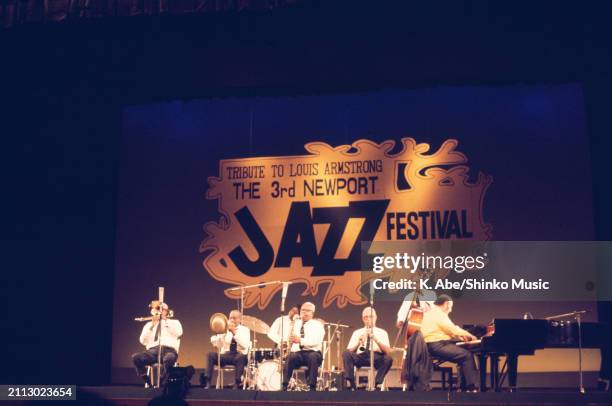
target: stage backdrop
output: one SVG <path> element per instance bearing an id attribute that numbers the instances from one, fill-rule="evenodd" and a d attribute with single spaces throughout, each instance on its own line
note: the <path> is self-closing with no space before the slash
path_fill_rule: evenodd
<path id="1" fill-rule="evenodd" d="M 278 280 L 294 282 L 288 290 L 288 304 L 312 300 L 317 306 L 316 318 L 359 326 L 364 299 L 360 294 L 360 242 L 374 240 L 593 240 L 590 166 L 581 87 L 576 84 L 550 87 L 485 88 L 481 87 L 442 88 L 312 96 L 213 99 L 129 107 L 124 112 L 120 162 L 113 337 L 113 371 L 131 367 L 131 354 L 142 349 L 137 340 L 143 325 L 132 318 L 147 315 L 147 303 L 157 297 L 157 286 L 165 287 L 165 298 L 185 328 L 180 350 L 180 362 L 202 368 L 210 345 L 209 317 L 215 312 L 227 313 L 238 306 L 237 293 L 226 290 L 234 286 Z M 593 303 L 488 303 L 484 305 L 457 301 L 453 315 L 456 323 L 485 323 L 494 317 L 520 317 L 527 310 L 537 317 L 583 308 L 594 309 Z M 279 313 L 281 285 L 270 285 L 245 292 L 246 313 L 270 324 Z M 521 362 L 521 371 L 574 370 L 574 356 L 533 357 Z M 395 317 L 402 295 L 397 300 L 379 303 L 379 324 L 395 337 Z M 587 369 L 597 369 L 597 351 L 587 355 Z M 258 336 L 260 347 L 271 347 L 269 339 Z M 120 382 L 123 376 L 116 372 L 112 381 Z"/>

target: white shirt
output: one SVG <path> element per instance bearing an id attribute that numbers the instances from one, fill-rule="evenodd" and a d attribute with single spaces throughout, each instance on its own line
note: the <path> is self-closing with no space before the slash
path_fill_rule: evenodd
<path id="1" fill-rule="evenodd" d="M 364 351 L 359 347 L 361 346 L 365 347 L 366 342 L 359 344 L 359 340 L 362 335 L 364 335 L 366 328 L 364 327 L 354 331 L 346 348 L 350 351 L 356 351 L 357 355 Z M 390 344 L 388 334 L 383 328 L 374 327 L 374 337 L 385 346 L 390 347 Z M 372 339 L 371 342 L 373 346 L 373 350 L 376 352 L 383 352 L 377 343 Z M 367 341 L 367 335 L 366 338 Z"/>
<path id="2" fill-rule="evenodd" d="M 325 334 L 324 326 L 319 320 L 312 319 L 305 323 L 301 319 L 297 319 L 294 324 L 293 334 L 299 337 L 302 324 L 304 325 L 304 337 L 300 339 L 300 344 L 296 343 L 292 344 L 291 348 L 291 352 L 296 352 L 301 350 L 312 351 L 322 351 L 322 344 Z M 303 348 L 299 348 L 301 344 Z"/>
<path id="3" fill-rule="evenodd" d="M 231 331 L 227 331 L 227 333 L 223 334 L 212 335 L 210 340 L 213 345 L 218 342 L 222 340 L 222 348 L 220 352 L 223 354 L 230 350 L 231 342 L 234 337 L 237 344 L 237 351 L 241 353 L 246 355 L 251 345 L 250 334 L 250 329 L 242 325 L 238 325 L 236 328 L 236 335 L 234 336 Z"/>
<path id="4" fill-rule="evenodd" d="M 434 301 L 436 300 L 437 296 L 435 292 L 431 290 L 422 290 L 419 296 L 420 308 L 425 312 L 431 309 L 434 305 Z M 405 296 L 401 306 L 397 314 L 397 321 L 405 321 L 410 309 L 411 304 L 414 296 L 414 290 Z"/>
<path id="5" fill-rule="evenodd" d="M 274 321 L 268 333 L 268 337 L 274 342 L 279 346 L 282 338 L 286 343 L 291 333 L 291 321 L 288 315 L 284 315 L 286 316 L 279 317 Z"/>
<path id="6" fill-rule="evenodd" d="M 161 342 L 162 346 L 166 346 L 174 348 L 178 353 L 179 347 L 179 338 L 182 336 L 183 332 L 182 326 L 179 320 L 173 319 L 160 320 L 161 326 Z M 140 337 L 140 343 L 148 349 L 155 347 L 159 345 L 159 340 L 155 340 L 156 331 L 159 329 L 157 324 L 154 328 L 152 321 L 148 321 L 143 328 Z"/>

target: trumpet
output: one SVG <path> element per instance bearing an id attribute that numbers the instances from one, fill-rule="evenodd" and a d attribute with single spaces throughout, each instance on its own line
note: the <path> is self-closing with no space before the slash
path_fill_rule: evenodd
<path id="1" fill-rule="evenodd" d="M 365 331 L 364 332 L 359 339 L 359 350 L 363 352 L 368 350 L 370 349 L 365 347 L 369 336 L 370 338 L 370 346 L 372 345 L 373 337 L 372 331 L 373 333 L 373 331 L 371 327 L 366 327 Z"/>

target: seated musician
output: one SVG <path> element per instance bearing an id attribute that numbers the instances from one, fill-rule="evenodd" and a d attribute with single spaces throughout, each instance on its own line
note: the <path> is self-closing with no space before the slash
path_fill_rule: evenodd
<path id="1" fill-rule="evenodd" d="M 370 366 L 370 346 L 374 351 L 374 367 L 376 370 L 375 385 L 380 387 L 392 364 L 391 349 L 387 332 L 381 328 L 375 327 L 377 317 L 375 309 L 367 307 L 362 310 L 362 319 L 365 327 L 355 330 L 351 337 L 346 350 L 342 354 L 345 376 L 348 381 L 350 389 L 356 389 L 354 371 L 354 367 L 361 367 Z"/>
<path id="2" fill-rule="evenodd" d="M 424 313 L 421 329 L 424 339 L 427 344 L 428 350 L 431 355 L 442 360 L 454 362 L 460 366 L 460 370 L 464 377 L 467 391 L 472 392 L 476 392 L 477 374 L 474 358 L 471 352 L 466 349 L 456 345 L 457 340 L 468 341 L 474 340 L 477 338 L 453 323 L 449 318 L 449 314 L 452 310 L 453 302 L 449 296 L 442 294 L 436 299 L 432 308 L 428 311 Z"/>
<path id="3" fill-rule="evenodd" d="M 308 366 L 308 384 L 311 391 L 316 388 L 318 369 L 322 361 L 322 345 L 325 334 L 324 326 L 320 321 L 313 319 L 315 309 L 315 305 L 310 302 L 306 302 L 301 306 L 299 319 L 295 320 L 292 333 L 289 337 L 289 341 L 291 345 L 290 353 L 285 365 L 284 372 L 283 389 L 286 390 L 289 381 L 292 376 L 294 369 L 304 366 Z"/>
<path id="4" fill-rule="evenodd" d="M 271 326 L 269 331 L 267 335 L 270 340 L 274 342 L 277 346 L 281 346 L 281 340 L 286 344 L 288 340 L 291 333 L 292 321 L 295 318 L 299 317 L 301 304 L 299 304 L 292 307 L 289 311 L 287 315 L 277 317 Z"/>
<path id="5" fill-rule="evenodd" d="M 250 329 L 241 324 L 242 313 L 238 310 L 232 310 L 229 315 L 228 322 L 228 331 L 224 334 L 219 334 L 211 336 L 211 342 L 221 354 L 220 359 L 221 366 L 232 365 L 235 367 L 235 384 L 234 388 L 240 388 L 241 380 L 247 361 L 247 357 L 248 351 L 251 345 L 250 334 Z M 208 354 L 207 367 L 207 388 L 215 385 L 212 381 L 213 370 L 214 366 L 218 364 L 218 352 L 211 352 Z M 218 373 L 223 373 L 219 370 Z"/>
<path id="6" fill-rule="evenodd" d="M 140 343 L 145 346 L 146 351 L 134 354 L 132 359 L 137 371 L 138 375 L 141 376 L 147 385 L 151 386 L 150 378 L 147 374 L 146 367 L 157 363 L 158 359 L 159 345 L 159 338 L 161 334 L 161 359 L 163 368 L 160 382 L 164 381 L 167 375 L 168 369 L 174 365 L 178 357 L 179 339 L 183 333 L 182 326 L 179 320 L 173 319 L 169 319 L 169 309 L 168 304 L 153 300 L 149 306 L 153 315 L 150 321 L 145 324 L 140 335 Z"/>

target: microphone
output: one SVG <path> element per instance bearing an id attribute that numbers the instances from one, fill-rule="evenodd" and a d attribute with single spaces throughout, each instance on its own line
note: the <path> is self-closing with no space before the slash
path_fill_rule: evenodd
<path id="1" fill-rule="evenodd" d="M 281 313 L 284 313 L 285 309 L 285 303 L 287 295 L 288 287 L 291 282 L 282 282 L 283 287 L 282 285 L 281 305 Z"/>

